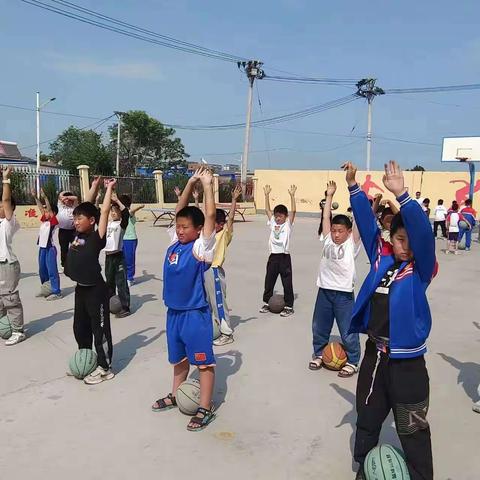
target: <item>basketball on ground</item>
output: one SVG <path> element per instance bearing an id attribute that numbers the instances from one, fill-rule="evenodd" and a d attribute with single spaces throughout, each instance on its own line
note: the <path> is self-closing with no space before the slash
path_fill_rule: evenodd
<path id="1" fill-rule="evenodd" d="M 70 360 L 69 365 L 70 370 L 73 376 L 74 376 L 78 379 L 83 379 L 92 372 L 97 366 L 97 357 L 96 352 L 90 349 L 80 349 L 74 354 Z"/>
<path id="2" fill-rule="evenodd" d="M 274 294 L 270 299 L 268 303 L 269 308 L 272 313 L 276 313 L 277 314 L 281 312 L 284 309 L 285 305 L 284 297 L 282 295 Z"/>
<path id="3" fill-rule="evenodd" d="M 388 444 L 384 444 L 373 448 L 368 454 L 365 460 L 364 467 L 365 480 L 410 480 L 410 476 L 402 452 Z"/>
<path id="4" fill-rule="evenodd" d="M 9 339 L 12 334 L 12 327 L 8 317 L 6 315 L 1 318 L 0 319 L 0 337 L 4 339 Z"/>
<path id="5" fill-rule="evenodd" d="M 120 299 L 118 295 L 115 295 L 110 298 L 109 306 L 110 310 L 111 313 L 116 314 L 120 313 L 122 310 L 122 305 Z"/>
<path id="6" fill-rule="evenodd" d="M 339 342 L 333 342 L 328 344 L 323 350 L 322 355 L 322 362 L 325 367 L 332 370 L 340 370 L 347 362 L 347 356 L 343 347 Z"/>
<path id="7" fill-rule="evenodd" d="M 195 415 L 200 405 L 200 385 L 198 381 L 194 379 L 187 379 L 186 381 L 180 384 L 175 395 L 176 400 L 179 410 L 183 413 L 187 415 Z"/>
<path id="8" fill-rule="evenodd" d="M 469 228 L 469 226 L 467 222 L 463 220 L 460 220 L 458 223 L 458 225 L 461 229 L 466 230 L 470 229 Z"/>

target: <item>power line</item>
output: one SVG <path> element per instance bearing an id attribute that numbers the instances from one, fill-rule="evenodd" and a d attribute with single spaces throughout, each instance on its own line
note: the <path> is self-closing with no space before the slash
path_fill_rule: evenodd
<path id="1" fill-rule="evenodd" d="M 330 85 L 348 85 L 355 86 L 358 80 L 352 79 L 346 79 L 324 78 L 293 76 L 274 76 L 265 74 L 264 79 L 267 80 L 280 82 L 291 83 L 315 84 Z"/>
<path id="2" fill-rule="evenodd" d="M 22 2 L 59 15 L 109 31 L 150 43 L 162 46 L 187 53 L 235 63 L 246 60 L 245 58 L 224 52 L 210 49 L 186 42 L 142 28 L 79 6 L 71 2 L 52 0 L 51 1 L 64 6 L 71 10 L 67 10 L 38 0 L 21 0 Z M 74 12 L 79 11 L 89 16 L 82 15 Z"/>
<path id="3" fill-rule="evenodd" d="M 54 115 L 70 117 L 86 119 L 95 120 L 102 120 L 102 118 L 98 117 L 89 116 L 67 113 L 50 111 L 46 110 L 42 110 L 42 114 L 44 113 Z M 37 110 L 34 108 L 24 107 L 15 105 L 5 104 L 0 104 L 0 107 L 16 109 L 27 111 L 31 111 L 35 112 Z"/>
<path id="4" fill-rule="evenodd" d="M 464 85 L 453 85 L 447 86 L 427 87 L 411 88 L 407 88 L 399 89 L 401 88 L 391 89 L 384 89 L 384 94 L 393 94 L 416 93 L 430 93 L 443 92 L 462 91 L 475 90 L 480 89 L 480 84 L 466 84 Z"/>

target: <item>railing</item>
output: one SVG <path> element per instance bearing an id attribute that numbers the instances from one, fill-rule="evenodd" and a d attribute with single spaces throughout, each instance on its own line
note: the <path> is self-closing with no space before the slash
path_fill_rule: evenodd
<path id="1" fill-rule="evenodd" d="M 118 195 L 127 194 L 131 197 L 133 203 L 148 204 L 157 202 L 156 195 L 156 187 L 154 178 L 144 177 L 119 177 L 117 180 L 117 185 L 116 190 Z"/>
<path id="2" fill-rule="evenodd" d="M 234 175 L 230 175 L 224 176 L 223 175 L 218 177 L 219 189 L 219 203 L 230 203 L 232 199 L 232 192 L 239 181 L 238 177 Z M 238 202 L 254 202 L 254 181 L 251 177 L 247 179 L 245 193 L 245 198 L 241 195 Z"/>

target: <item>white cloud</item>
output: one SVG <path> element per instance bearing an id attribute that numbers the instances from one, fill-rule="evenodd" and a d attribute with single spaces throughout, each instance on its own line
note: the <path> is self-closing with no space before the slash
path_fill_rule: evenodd
<path id="1" fill-rule="evenodd" d="M 45 64 L 46 66 L 62 72 L 72 73 L 89 76 L 98 76 L 145 80 L 162 80 L 164 77 L 158 66 L 150 62 L 127 61 L 123 62 L 103 62 L 86 58 L 76 58 L 56 55 L 49 55 L 49 59 Z"/>

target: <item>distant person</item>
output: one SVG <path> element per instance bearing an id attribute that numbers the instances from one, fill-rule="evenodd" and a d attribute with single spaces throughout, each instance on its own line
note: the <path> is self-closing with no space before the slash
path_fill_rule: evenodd
<path id="1" fill-rule="evenodd" d="M 58 225 L 58 221 L 57 217 L 58 209 L 56 205 L 52 205 L 42 189 L 40 192 L 40 198 L 37 198 L 35 190 L 31 193 L 41 213 L 39 234 L 37 242 L 39 247 L 39 254 L 38 258 L 39 268 L 39 277 L 42 285 L 49 281 L 51 293 L 46 295 L 41 290 L 38 297 L 46 297 L 46 301 L 53 301 L 62 298 L 60 287 L 60 281 L 57 263 L 57 249 L 55 245 L 55 236 Z M 42 202 L 42 197 L 45 202 L 45 206 Z"/>
<path id="2" fill-rule="evenodd" d="M 447 239 L 446 219 L 448 214 L 448 210 L 444 205 L 443 199 L 439 199 L 436 207 L 434 211 L 434 237 L 437 238 L 438 228 L 439 226 L 441 229 L 443 239 Z"/>
<path id="3" fill-rule="evenodd" d="M 451 253 L 454 254 L 458 254 L 458 244 L 459 232 L 460 228 L 459 223 L 461 221 L 465 221 L 469 226 L 468 222 L 463 215 L 459 213 L 459 206 L 457 202 L 453 200 L 452 205 L 447 216 L 446 223 L 446 227 L 448 231 L 448 246 L 445 253 L 447 254 Z"/>
<path id="4" fill-rule="evenodd" d="M 290 252 L 290 237 L 295 218 L 296 212 L 295 194 L 297 189 L 296 185 L 292 185 L 288 191 L 291 199 L 291 208 L 290 215 L 286 206 L 281 204 L 275 206 L 272 213 L 270 206 L 270 198 L 271 188 L 269 184 L 264 187 L 265 199 L 265 212 L 269 220 L 267 224 L 270 228 L 269 247 L 270 255 L 267 263 L 263 299 L 264 304 L 259 313 L 265 313 L 270 311 L 268 303 L 273 294 L 277 278 L 280 275 L 284 291 L 285 306 L 283 310 L 280 314 L 283 317 L 287 317 L 293 314 L 294 297 L 292 277 L 292 266 Z"/>
<path id="5" fill-rule="evenodd" d="M 13 170 L 12 168 L 7 166 L 2 171 L 2 180 L 3 188 L 0 210 L 0 316 L 7 316 L 12 326 L 12 335 L 5 341 L 5 345 L 10 346 L 15 345 L 25 340 L 26 336 L 24 332 L 24 318 L 23 307 L 18 290 L 18 286 L 21 274 L 20 265 L 16 256 L 13 251 L 12 246 L 13 237 L 20 227 L 15 216 L 16 203 L 11 193 L 11 181 L 10 176 Z"/>
<path id="6" fill-rule="evenodd" d="M 75 230 L 73 213 L 74 209 L 79 203 L 78 197 L 68 191 L 64 191 L 59 194 L 57 203 L 58 211 L 57 217 L 59 224 L 58 238 L 60 247 L 61 267 L 64 268 L 67 254 L 69 249 L 69 246 L 75 237 Z"/>
<path id="7" fill-rule="evenodd" d="M 136 262 L 136 252 L 138 245 L 138 239 L 136 231 L 136 213 L 146 206 L 143 204 L 132 207 L 132 201 L 130 196 L 126 194 L 122 194 L 119 198 L 122 203 L 128 208 L 130 214 L 129 217 L 129 221 L 123 239 L 123 250 L 127 273 L 127 279 L 129 287 L 135 284 Z"/>
<path id="8" fill-rule="evenodd" d="M 425 198 L 421 197 L 421 192 L 419 191 L 418 190 L 415 194 L 415 199 L 422 208 L 424 199 Z"/>
<path id="9" fill-rule="evenodd" d="M 469 228 L 460 228 L 458 240 L 460 243 L 465 234 L 465 250 L 470 252 L 471 244 L 472 230 L 476 224 L 476 220 L 477 214 L 476 210 L 472 208 L 472 199 L 468 198 L 465 202 L 465 206 L 460 210 L 460 214 L 465 218 L 469 225 Z"/>
<path id="10" fill-rule="evenodd" d="M 423 201 L 421 206 L 427 217 L 428 218 L 430 218 L 431 209 L 430 208 L 430 200 L 429 198 L 425 198 Z"/>

